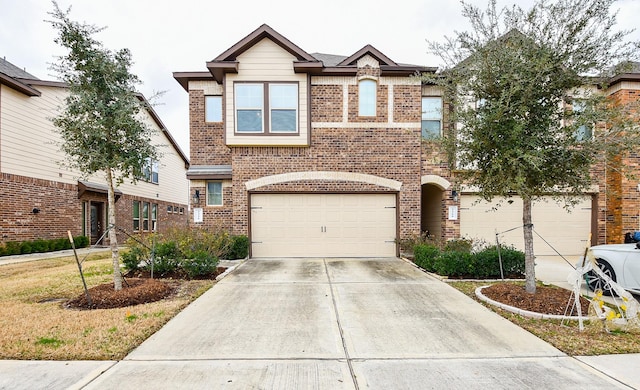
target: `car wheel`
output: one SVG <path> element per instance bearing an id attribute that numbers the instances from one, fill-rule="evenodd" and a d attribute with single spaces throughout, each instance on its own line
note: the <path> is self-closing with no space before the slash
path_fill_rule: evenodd
<path id="1" fill-rule="evenodd" d="M 587 283 L 588 287 L 591 291 L 602 290 L 603 295 L 610 296 L 615 295 L 615 293 L 612 289 L 608 282 L 602 278 L 593 271 L 589 271 L 589 272 L 585 274 L 585 279 Z M 615 272 L 611 266 L 607 261 L 601 259 L 597 259 L 597 263 L 602 272 L 610 278 L 614 282 L 616 282 L 616 276 Z"/>

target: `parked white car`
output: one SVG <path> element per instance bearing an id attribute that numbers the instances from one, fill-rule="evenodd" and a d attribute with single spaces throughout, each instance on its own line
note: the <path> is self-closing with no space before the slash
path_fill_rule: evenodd
<path id="1" fill-rule="evenodd" d="M 600 245 L 591 247 L 590 249 L 594 256 L 600 269 L 615 282 L 625 289 L 635 294 L 640 294 L 640 242 L 638 243 L 618 244 Z M 590 290 L 594 291 L 598 289 L 602 290 L 604 295 L 612 295 L 612 290 L 604 279 L 592 270 L 585 274 L 585 279 Z"/>

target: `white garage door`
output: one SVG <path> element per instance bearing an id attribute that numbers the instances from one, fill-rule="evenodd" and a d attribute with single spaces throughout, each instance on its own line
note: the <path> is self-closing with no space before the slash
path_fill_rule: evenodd
<path id="1" fill-rule="evenodd" d="M 251 236 L 253 257 L 383 257 L 396 256 L 396 194 L 252 194 L 251 199 Z"/>
<path id="2" fill-rule="evenodd" d="M 590 197 L 586 197 L 569 212 L 565 210 L 551 199 L 534 203 L 532 210 L 532 222 L 534 226 L 534 255 L 558 255 L 544 240 L 550 244 L 563 256 L 579 255 L 583 254 L 588 241 L 591 228 L 592 202 Z M 524 243 L 522 225 L 522 200 L 515 196 L 511 204 L 505 201 L 493 212 L 491 206 L 498 203 L 500 199 L 496 199 L 490 204 L 484 201 L 475 204 L 477 197 L 472 195 L 463 195 L 461 199 L 460 222 L 461 237 L 480 238 L 495 244 L 495 232 L 504 232 L 510 229 L 517 228 L 515 230 L 500 234 L 500 242 L 513 245 L 520 250 L 524 250 Z"/>

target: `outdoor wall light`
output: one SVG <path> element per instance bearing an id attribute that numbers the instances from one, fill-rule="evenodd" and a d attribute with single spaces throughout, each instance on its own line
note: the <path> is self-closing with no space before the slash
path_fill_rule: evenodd
<path id="1" fill-rule="evenodd" d="M 199 204 L 200 200 L 200 191 L 196 189 L 192 199 L 194 204 Z"/>
<path id="2" fill-rule="evenodd" d="M 452 190 L 451 195 L 454 202 L 457 202 L 458 200 L 458 191 L 456 190 Z"/>

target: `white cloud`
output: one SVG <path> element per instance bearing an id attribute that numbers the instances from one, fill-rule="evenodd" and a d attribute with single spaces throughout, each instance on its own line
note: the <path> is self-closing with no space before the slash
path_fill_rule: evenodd
<path id="1" fill-rule="evenodd" d="M 188 95 L 172 77 L 173 71 L 204 71 L 205 64 L 265 22 L 306 51 L 346 55 L 352 54 L 367 44 L 371 44 L 397 62 L 421 65 L 437 65 L 437 60 L 427 54 L 425 39 L 440 40 L 446 35 L 467 29 L 468 25 L 461 15 L 461 3 L 447 0 L 398 0 L 383 5 L 369 0 L 329 0 L 307 3 L 296 0 L 260 0 L 212 1 L 188 0 L 174 1 L 160 0 L 58 0 L 60 7 L 65 9 L 72 4 L 71 19 L 106 27 L 97 37 L 110 50 L 130 48 L 135 62 L 132 70 L 143 82 L 139 89 L 148 97 L 159 91 L 166 91 L 159 101 L 156 111 L 185 152 L 189 154 L 188 125 Z M 54 43 L 55 32 L 45 20 L 53 7 L 51 2 L 43 0 L 0 0 L 0 56 L 42 79 L 55 79 L 47 65 L 64 51 Z M 621 28 L 633 28 L 640 13 L 640 3 L 636 0 L 622 0 L 615 6 L 622 9 L 618 20 Z M 521 0 L 517 2 L 524 7 L 532 4 L 533 0 Z M 471 0 L 483 8 L 485 0 Z M 498 1 L 499 6 L 508 5 L 508 1 Z M 633 36 L 638 39 L 638 31 Z"/>

